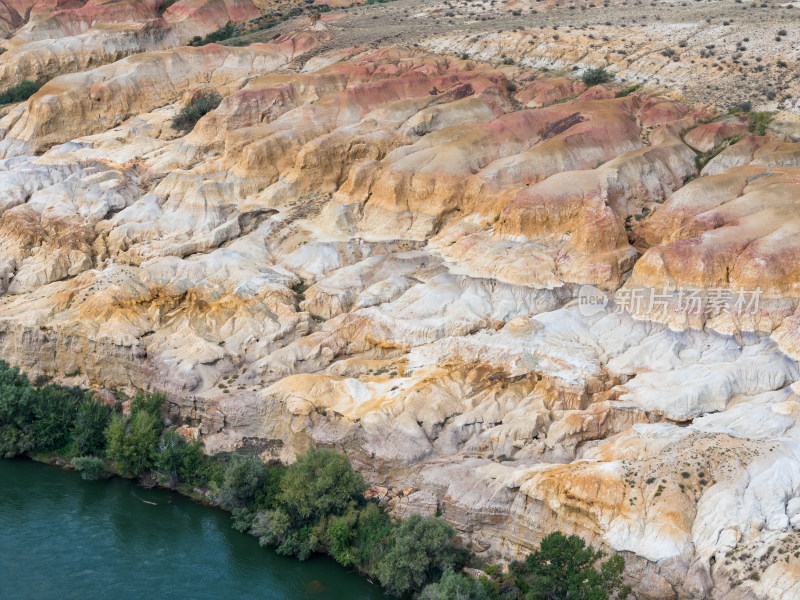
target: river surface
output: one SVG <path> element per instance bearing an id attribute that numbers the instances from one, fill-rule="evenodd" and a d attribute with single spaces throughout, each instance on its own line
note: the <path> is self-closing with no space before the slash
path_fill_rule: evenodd
<path id="1" fill-rule="evenodd" d="M 260 547 L 254 537 L 233 530 L 228 513 L 198 504 L 173 492 L 143 489 L 126 480 L 84 481 L 76 474 L 26 460 L 0 460 L 0 600 L 118 600 L 167 599 L 196 600 L 206 599 L 331 600 L 375 600 L 387 598 L 375 586 L 324 557 L 301 562 L 277 555 L 274 551 Z"/>

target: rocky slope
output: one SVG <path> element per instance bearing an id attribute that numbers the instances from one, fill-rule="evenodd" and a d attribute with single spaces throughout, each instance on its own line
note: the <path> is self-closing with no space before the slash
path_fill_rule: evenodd
<path id="1" fill-rule="evenodd" d="M 669 71 L 638 92 L 621 82 L 594 86 L 541 67 L 597 66 L 577 31 L 546 45 L 533 29 L 469 36 L 443 28 L 419 42 L 377 44 L 382 22 L 390 16 L 397 27 L 440 9 L 410 0 L 331 13 L 313 27 L 301 18 L 229 45 L 181 46 L 187 39 L 263 13 L 256 4 L 180 0 L 156 19 L 160 7 L 146 3 L 4 4 L 8 51 L 0 56 L 2 86 L 33 74 L 49 80 L 29 101 L 0 110 L 0 353 L 28 370 L 99 387 L 167 390 L 174 419 L 212 451 L 236 448 L 287 461 L 311 442 L 345 450 L 396 514 L 441 511 L 472 550 L 506 558 L 520 556 L 556 527 L 625 555 L 637 598 L 800 598 L 800 319 L 798 315 L 800 234 L 800 146 L 789 110 L 762 136 L 746 113 L 729 117 L 698 96 L 661 93 Z M 490 19 L 548 19 L 577 11 L 552 3 L 491 6 L 457 3 Z M 185 135 L 170 126 L 178 109 L 213 91 L 223 100 Z M 618 78 L 643 79 L 651 72 L 634 60 Z M 693 85 L 708 72 L 698 63 L 680 76 Z M 624 37 L 603 43 L 605 50 L 624 48 Z"/>

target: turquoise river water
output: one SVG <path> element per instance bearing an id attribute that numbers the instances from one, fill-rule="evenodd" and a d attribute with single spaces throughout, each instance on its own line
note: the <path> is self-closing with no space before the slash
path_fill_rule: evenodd
<path id="1" fill-rule="evenodd" d="M 233 530 L 228 513 L 201 505 L 170 491 L 142 489 L 128 480 L 84 481 L 76 474 L 26 460 L 0 460 L 0 600 L 109 600 L 170 599 L 193 600 L 257 599 L 280 600 L 375 600 L 385 597 L 376 586 L 323 557 L 301 562 L 277 555 L 274 551 L 260 547 L 255 538 Z"/>

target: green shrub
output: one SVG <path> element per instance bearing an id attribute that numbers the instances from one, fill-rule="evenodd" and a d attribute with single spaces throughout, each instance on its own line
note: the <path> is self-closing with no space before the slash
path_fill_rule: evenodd
<path id="1" fill-rule="evenodd" d="M 422 517 L 417 514 L 413 514 L 402 522 L 392 533 L 388 549 L 377 566 L 376 574 L 382 584 L 390 594 L 400 596 L 410 591 L 419 590 L 447 569 L 459 566 L 462 555 L 451 545 L 456 531 L 443 520 L 435 517 Z"/>
<path id="2" fill-rule="evenodd" d="M 630 587 L 622 585 L 622 575 L 624 568 L 624 559 L 618 555 L 612 557 L 601 564 L 598 570 L 594 565 L 604 557 L 604 553 L 586 545 L 583 539 L 574 535 L 568 537 L 559 532 L 555 532 L 543 539 L 540 549 L 530 554 L 526 559 L 527 572 L 530 578 L 526 600 L 549 600 L 553 598 L 568 598 L 576 600 L 607 600 L 614 592 L 618 592 L 618 598 L 625 598 L 630 592 Z"/>
<path id="3" fill-rule="evenodd" d="M 34 446 L 32 435 L 30 432 L 10 424 L 2 424 L 0 427 L 0 458 L 10 458 L 26 452 L 32 450 Z"/>
<path id="4" fill-rule="evenodd" d="M 70 388 L 52 385 L 32 386 L 25 375 L 16 368 L 9 367 L 7 363 L 0 361 L 0 456 L 11 457 L 34 449 L 49 450 L 64 447 L 69 441 L 74 419 L 84 392 L 76 387 Z"/>
<path id="5" fill-rule="evenodd" d="M 231 509 L 241 508 L 256 509 L 260 507 L 272 507 L 278 488 L 275 479 L 280 476 L 282 469 L 277 467 L 273 470 L 253 455 L 232 454 L 223 469 L 222 481 L 218 490 L 218 499 L 222 506 Z"/>
<path id="6" fill-rule="evenodd" d="M 174 429 L 170 428 L 163 431 L 158 446 L 155 462 L 155 470 L 161 477 L 172 485 L 176 485 L 180 482 L 185 482 L 194 485 L 201 485 L 208 482 L 203 475 L 203 466 L 204 458 L 199 441 L 188 442 Z"/>
<path id="7" fill-rule="evenodd" d="M 524 576 L 525 571 L 524 564 L 515 561 L 511 564 L 508 572 L 494 574 L 492 581 L 495 597 L 505 600 L 522 600 L 528 587 L 527 581 Z"/>
<path id="8" fill-rule="evenodd" d="M 203 39 L 196 35 L 189 43 L 190 46 L 202 46 L 211 43 L 216 43 L 227 39 L 233 36 L 235 29 L 233 23 L 229 23 L 218 30 L 207 35 Z"/>
<path id="9" fill-rule="evenodd" d="M 582 81 L 589 87 L 611 81 L 614 77 L 614 75 L 603 68 L 587 68 L 582 75 Z"/>
<path id="10" fill-rule="evenodd" d="M 641 84 L 637 83 L 623 88 L 618 92 L 618 97 L 626 97 L 632 93 L 638 90 L 641 86 Z"/>
<path id="11" fill-rule="evenodd" d="M 36 390 L 33 407 L 34 419 L 32 426 L 34 443 L 37 448 L 48 450 L 63 447 L 69 442 L 74 420 L 80 403 L 83 398 L 84 392 L 79 388 L 70 388 L 48 385 Z"/>
<path id="12" fill-rule="evenodd" d="M 15 103 L 24 101 L 28 99 L 40 89 L 41 85 L 34 81 L 28 80 L 24 80 L 0 94 L 0 105 Z"/>
<path id="13" fill-rule="evenodd" d="M 163 406 L 166 401 L 166 397 L 161 393 L 147 394 L 139 391 L 132 400 L 130 406 L 130 410 L 132 416 L 141 411 L 147 412 L 159 418 L 160 418 Z"/>
<path id="14" fill-rule="evenodd" d="M 222 483 L 224 475 L 224 464 L 220 459 L 220 455 L 216 455 L 209 457 L 201 454 L 201 463 L 194 476 L 196 477 L 195 485 L 206 485 L 216 490 Z"/>
<path id="15" fill-rule="evenodd" d="M 352 468 L 346 456 L 330 450 L 311 448 L 287 469 L 280 482 L 280 492 L 277 496 L 276 508 L 261 512 L 254 521 L 253 530 L 262 545 L 276 546 L 279 553 L 294 556 L 302 560 L 308 558 L 312 552 L 324 550 L 328 537 L 328 528 L 332 517 L 340 517 L 355 509 L 363 501 L 364 481 Z"/>
<path id="16" fill-rule="evenodd" d="M 36 390 L 32 388 L 26 376 L 16 367 L 12 368 L 4 361 L 0 361 L 0 457 L 9 458 L 30 450 L 34 447 L 32 425 L 34 419 L 33 408 Z"/>
<path id="17" fill-rule="evenodd" d="M 457 573 L 452 569 L 447 569 L 438 582 L 427 585 L 419 595 L 419 600 L 490 600 L 495 596 L 490 584 L 473 579 L 461 573 Z"/>
<path id="18" fill-rule="evenodd" d="M 338 562 L 345 567 L 357 564 L 357 560 L 354 546 L 358 524 L 359 511 L 352 510 L 342 516 L 331 519 L 330 524 L 327 530 L 327 545 L 329 554 Z"/>
<path id="19" fill-rule="evenodd" d="M 206 486 L 209 482 L 209 471 L 206 464 L 208 462 L 203 452 L 201 442 L 194 440 L 186 443 L 182 448 L 182 459 L 178 469 L 178 476 L 179 480 L 195 486 Z"/>
<path id="20" fill-rule="evenodd" d="M 87 480 L 96 480 L 101 478 L 105 473 L 104 464 L 101 458 L 94 456 L 81 456 L 73 459 L 72 464 L 81 475 L 82 479 Z"/>
<path id="21" fill-rule="evenodd" d="M 766 134 L 766 130 L 770 123 L 774 117 L 773 113 L 769 112 L 752 112 L 749 114 L 750 120 L 749 132 L 754 135 L 758 136 L 762 136 Z"/>
<path id="22" fill-rule="evenodd" d="M 724 150 L 742 139 L 742 136 L 735 136 L 733 137 L 724 139 L 722 142 L 713 148 L 705 152 L 697 152 L 695 159 L 696 166 L 699 172 L 707 163 L 718 155 Z"/>
<path id="23" fill-rule="evenodd" d="M 366 487 L 362 477 L 353 470 L 346 456 L 331 450 L 311 448 L 305 454 L 300 456 L 294 464 L 288 467 L 282 482 L 278 501 L 294 520 L 302 522 L 313 521 L 329 515 L 341 515 L 361 501 Z"/>
<path id="24" fill-rule="evenodd" d="M 354 548 L 357 563 L 367 572 L 374 571 L 385 550 L 386 543 L 390 538 L 392 530 L 392 523 L 386 513 L 372 501 L 359 511 L 358 524 L 356 532 Z"/>
<path id="25" fill-rule="evenodd" d="M 345 566 L 357 566 L 365 572 L 372 572 L 386 549 L 386 543 L 392 532 L 392 524 L 387 514 L 373 501 L 358 509 L 352 509 L 340 517 L 331 518 L 327 531 L 326 541 L 328 552 L 336 561 Z"/>
<path id="26" fill-rule="evenodd" d="M 185 132 L 191 131 L 202 116 L 217 108 L 221 102 L 222 98 L 219 94 L 212 92 L 202 96 L 190 104 L 183 106 L 179 112 L 172 120 L 171 125 L 173 129 Z"/>
<path id="27" fill-rule="evenodd" d="M 165 0 L 159 7 L 157 13 L 157 17 L 161 18 L 169 7 L 173 5 L 178 0 Z"/>
<path id="28" fill-rule="evenodd" d="M 78 406 L 71 433 L 71 439 L 77 452 L 83 455 L 95 455 L 101 453 L 106 447 L 105 432 L 111 418 L 111 408 L 90 398 L 85 398 Z"/>
<path id="29" fill-rule="evenodd" d="M 159 417 L 146 410 L 136 410 L 129 418 L 122 415 L 114 415 L 106 431 L 107 451 L 107 457 L 114 461 L 122 474 L 126 476 L 138 476 L 152 469 L 155 465 L 160 437 L 163 426 Z"/>

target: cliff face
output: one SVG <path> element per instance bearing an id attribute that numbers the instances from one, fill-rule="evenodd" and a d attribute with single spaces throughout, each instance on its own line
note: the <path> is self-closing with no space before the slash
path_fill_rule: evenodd
<path id="1" fill-rule="evenodd" d="M 168 391 L 175 418 L 197 429 L 209 451 L 240 448 L 288 461 L 311 442 L 342 449 L 373 483 L 412 491 L 391 502 L 396 514 L 441 511 L 473 549 L 511 558 L 525 553 L 556 527 L 625 554 L 638 598 L 792 598 L 800 596 L 800 444 L 799 351 L 800 143 L 789 134 L 794 116 L 784 112 L 766 135 L 751 135 L 751 116 L 719 116 L 712 107 L 648 90 L 621 93 L 624 83 L 588 86 L 576 79 L 528 67 L 555 59 L 533 44 L 506 45 L 504 62 L 487 38 L 442 32 L 412 45 L 380 44 L 369 38 L 371 15 L 409 21 L 413 2 L 336 13 L 310 28 L 300 18 L 245 46 L 175 47 L 190 38 L 261 14 L 261 4 L 180 1 L 163 12 L 153 3 L 4 4 L 8 51 L 0 56 L 2 85 L 34 75 L 50 79 L 28 102 L 0 109 L 0 356 L 34 373 L 73 374 L 72 382 Z M 223 100 L 185 135 L 169 126 L 180 107 L 212 91 Z M 568 7 L 542 3 L 543 23 Z M 518 4 L 484 11 L 500 20 Z M 498 39 L 520 39 L 533 31 L 505 31 Z M 342 22 L 366 24 L 347 35 Z M 702 77 L 698 65 L 685 78 Z"/>

